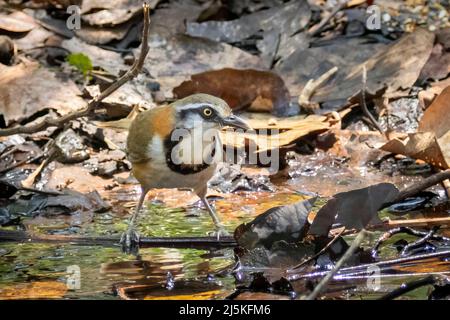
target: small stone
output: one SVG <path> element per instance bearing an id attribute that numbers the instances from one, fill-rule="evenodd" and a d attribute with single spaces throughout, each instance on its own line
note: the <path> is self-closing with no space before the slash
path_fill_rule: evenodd
<path id="1" fill-rule="evenodd" d="M 156 92 L 152 92 L 152 96 L 154 101 L 156 102 L 154 103 L 160 103 L 158 104 L 165 102 L 166 100 L 164 93 L 162 91 L 158 91 Z"/>
<path id="2" fill-rule="evenodd" d="M 383 23 L 384 22 L 389 22 L 391 20 L 391 16 L 387 13 L 384 13 L 382 16 Z"/>

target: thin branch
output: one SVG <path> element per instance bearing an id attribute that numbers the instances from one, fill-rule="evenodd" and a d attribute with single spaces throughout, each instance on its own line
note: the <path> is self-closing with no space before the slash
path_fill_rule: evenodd
<path id="1" fill-rule="evenodd" d="M 0 242 L 24 242 L 47 243 L 54 244 L 69 243 L 73 245 L 88 246 L 97 246 L 114 247 L 118 246 L 119 241 L 119 237 L 106 237 L 84 236 L 60 235 L 43 235 L 31 234 L 21 231 L 14 231 L 0 230 Z M 235 247 L 237 244 L 233 237 L 221 237 L 219 242 L 216 237 L 179 237 L 175 238 L 151 237 L 141 237 L 139 243 L 139 247 L 144 248 L 155 247 L 178 248 L 194 248 L 199 249 Z"/>
<path id="2" fill-rule="evenodd" d="M 330 248 L 332 244 L 333 244 L 339 239 L 340 239 L 345 230 L 345 228 L 341 228 L 343 229 L 331 239 L 327 244 L 327 245 L 322 248 L 319 252 L 307 259 L 293 267 L 287 270 L 287 272 L 291 272 L 297 269 L 298 269 L 311 261 L 315 259 L 321 255 Z"/>
<path id="3" fill-rule="evenodd" d="M 409 292 L 424 286 L 431 285 L 435 285 L 438 280 L 435 276 L 431 275 L 425 278 L 409 282 L 401 285 L 401 286 L 378 299 L 379 300 L 392 300 L 401 296 Z"/>
<path id="4" fill-rule="evenodd" d="M 383 205 L 382 209 L 388 207 L 393 204 L 401 201 L 407 198 L 411 197 L 424 190 L 445 180 L 450 179 L 450 169 L 439 172 L 427 178 L 408 187 L 402 190 L 398 195 L 392 202 L 386 203 Z"/>
<path id="5" fill-rule="evenodd" d="M 373 263 L 366 264 L 362 264 L 355 266 L 344 268 L 340 270 L 338 275 L 339 279 L 349 279 L 359 277 L 357 278 L 365 277 L 369 277 L 368 271 L 374 267 L 377 267 L 381 269 L 390 267 L 395 266 L 401 266 L 401 264 L 409 264 L 413 262 L 417 262 L 432 259 L 441 259 L 446 257 L 450 257 L 450 249 L 445 251 L 441 251 L 415 255 L 387 260 Z M 319 271 L 321 272 L 291 274 L 286 277 L 288 281 L 296 281 L 304 279 L 308 279 L 325 276 L 328 272 L 326 271 Z"/>
<path id="6" fill-rule="evenodd" d="M 114 82 L 96 97 L 89 102 L 83 109 L 68 114 L 58 118 L 45 118 L 42 122 L 28 126 L 21 126 L 0 130 L 0 136 L 7 136 L 15 134 L 30 134 L 44 130 L 50 127 L 59 127 L 72 120 L 91 115 L 102 101 L 113 93 L 127 82 L 136 77 L 142 70 L 144 62 L 149 50 L 148 43 L 148 35 L 150 20 L 149 14 L 150 8 L 148 4 L 144 3 L 143 7 L 144 19 L 144 23 L 141 47 L 141 51 L 139 57 L 125 74 Z"/>
<path id="7" fill-rule="evenodd" d="M 370 121 L 377 129 L 382 135 L 386 135 L 378 122 L 369 111 L 366 102 L 367 81 L 367 69 L 365 65 L 363 65 L 362 74 L 362 80 L 361 101 L 361 108 L 364 114 L 368 117 Z"/>
<path id="8" fill-rule="evenodd" d="M 345 263 L 354 253 L 358 249 L 360 245 L 367 235 L 367 231 L 364 229 L 362 229 L 352 243 L 345 253 L 336 264 L 334 268 L 326 274 L 326 275 L 314 289 L 312 293 L 305 298 L 307 300 L 315 300 L 318 296 L 325 288 L 329 282 L 333 277 L 341 268 Z"/>
<path id="9" fill-rule="evenodd" d="M 404 226 L 392 229 L 384 233 L 376 242 L 373 247 L 371 251 L 371 255 L 373 258 L 377 258 L 381 245 L 393 236 L 398 234 L 403 233 L 413 236 L 418 237 L 422 240 L 420 243 L 429 239 L 437 241 L 445 241 L 449 243 L 450 239 L 442 236 L 434 236 L 435 231 L 431 230 L 434 232 L 433 233 L 416 230 L 409 227 Z M 412 246 L 418 245 L 417 241 L 405 247 L 403 251 L 407 251 Z"/>
<path id="10" fill-rule="evenodd" d="M 348 0 L 346 1 L 340 1 L 339 5 L 335 7 L 331 13 L 324 18 L 316 25 L 310 28 L 307 32 L 312 37 L 317 35 L 321 32 L 323 28 L 339 11 L 343 9 L 347 6 Z"/>
<path id="11" fill-rule="evenodd" d="M 317 89 L 323 85 L 326 81 L 338 71 L 338 67 L 333 67 L 325 73 L 315 80 L 314 79 L 310 79 L 302 90 L 301 94 L 299 95 L 298 102 L 300 106 L 312 112 L 319 107 L 317 103 L 310 102 L 311 98 Z"/>

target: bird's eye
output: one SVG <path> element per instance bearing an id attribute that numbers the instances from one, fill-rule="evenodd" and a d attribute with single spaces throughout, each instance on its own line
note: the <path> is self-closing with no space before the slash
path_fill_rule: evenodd
<path id="1" fill-rule="evenodd" d="M 213 113 L 212 109 L 207 107 L 203 109 L 203 115 L 206 117 L 211 117 Z"/>

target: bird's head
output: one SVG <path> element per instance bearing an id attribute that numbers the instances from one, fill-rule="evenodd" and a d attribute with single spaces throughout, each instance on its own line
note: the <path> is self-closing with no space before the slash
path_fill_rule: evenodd
<path id="1" fill-rule="evenodd" d="M 225 101 L 219 98 L 206 94 L 194 94 L 179 100 L 173 103 L 173 108 L 174 106 L 177 127 L 182 128 L 191 129 L 201 125 L 205 128 L 210 129 L 219 129 L 226 126 L 235 128 L 248 129 L 252 128 L 242 119 L 233 114 L 231 109 Z"/>

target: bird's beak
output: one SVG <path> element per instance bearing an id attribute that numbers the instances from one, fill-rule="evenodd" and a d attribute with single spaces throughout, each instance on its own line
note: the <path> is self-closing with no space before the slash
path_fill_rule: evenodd
<path id="1" fill-rule="evenodd" d="M 245 130 L 249 130 L 252 129 L 250 125 L 245 121 L 241 118 L 234 115 L 230 115 L 230 116 L 223 118 L 222 118 L 220 122 L 222 126 L 227 126 L 236 128 L 240 128 Z"/>

